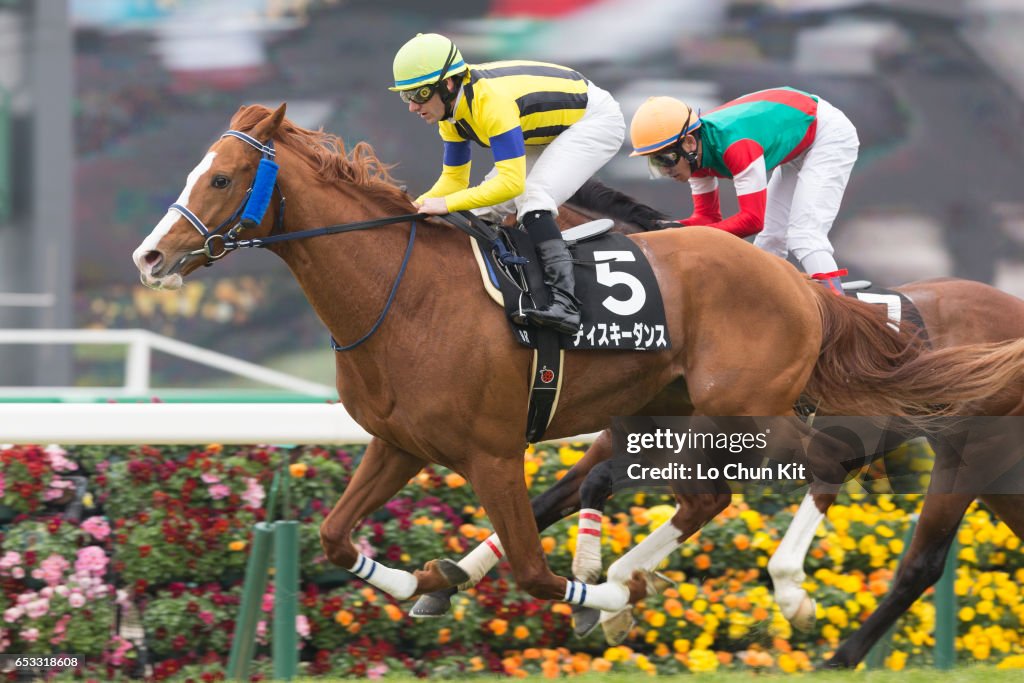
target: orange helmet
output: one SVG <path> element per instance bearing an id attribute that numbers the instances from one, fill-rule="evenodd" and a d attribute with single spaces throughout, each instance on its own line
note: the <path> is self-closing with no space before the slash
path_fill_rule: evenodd
<path id="1" fill-rule="evenodd" d="M 653 153 L 677 142 L 684 136 L 698 129 L 702 123 L 699 114 L 683 102 L 670 96 L 651 97 L 644 102 L 633 116 L 630 127 L 630 135 L 633 151 L 630 156 L 641 156 Z"/>

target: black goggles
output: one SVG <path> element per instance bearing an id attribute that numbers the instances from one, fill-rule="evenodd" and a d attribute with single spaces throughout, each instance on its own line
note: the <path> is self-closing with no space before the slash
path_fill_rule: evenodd
<path id="1" fill-rule="evenodd" d="M 399 91 L 399 94 L 403 102 L 408 103 L 425 104 L 435 93 L 437 84 L 431 84 L 412 89 Z"/>
<path id="2" fill-rule="evenodd" d="M 649 163 L 660 168 L 670 168 L 678 164 L 682 156 L 682 151 L 678 148 L 674 148 L 669 150 L 664 150 L 648 156 Z"/>

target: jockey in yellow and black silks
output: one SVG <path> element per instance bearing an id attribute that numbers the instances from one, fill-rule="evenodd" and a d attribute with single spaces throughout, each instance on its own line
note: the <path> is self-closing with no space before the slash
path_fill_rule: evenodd
<path id="1" fill-rule="evenodd" d="M 498 220 L 514 212 L 534 241 L 553 300 L 547 308 L 526 310 L 529 319 L 568 334 L 577 333 L 580 321 L 571 257 L 555 222 L 558 206 L 567 200 L 620 149 L 626 130 L 619 104 L 605 91 L 574 70 L 560 65 L 516 60 L 467 65 L 452 40 L 437 34 L 419 34 L 401 47 L 394 60 L 394 87 L 412 112 L 429 124 L 437 124 L 444 144 L 443 170 L 434 185 L 415 200 L 422 213 L 438 214 L 470 209 Z M 491 150 L 494 166 L 478 186 L 469 187 L 473 143 Z"/>

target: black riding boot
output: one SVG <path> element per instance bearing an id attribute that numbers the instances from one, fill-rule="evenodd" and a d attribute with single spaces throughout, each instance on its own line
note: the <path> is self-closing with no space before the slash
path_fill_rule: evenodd
<path id="1" fill-rule="evenodd" d="M 572 257 L 564 240 L 560 237 L 542 242 L 536 245 L 536 251 L 543 269 L 543 279 L 551 295 L 551 303 L 544 309 L 524 309 L 525 315 L 536 324 L 550 327 L 563 334 L 574 334 L 579 331 L 580 321 L 579 302 L 574 295 L 575 285 Z"/>

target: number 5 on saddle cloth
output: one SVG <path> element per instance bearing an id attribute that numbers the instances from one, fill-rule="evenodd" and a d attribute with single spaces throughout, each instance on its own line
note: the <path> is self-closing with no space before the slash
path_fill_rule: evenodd
<path id="1" fill-rule="evenodd" d="M 484 286 L 496 303 L 503 305 L 516 342 L 536 350 L 531 379 L 531 395 L 526 436 L 530 442 L 540 440 L 555 411 L 561 380 L 562 359 L 566 350 L 660 351 L 671 348 L 661 294 L 651 266 L 639 248 L 625 236 L 608 232 L 613 223 L 609 220 L 593 221 L 562 233 L 573 256 L 576 285 L 575 295 L 580 302 L 581 324 L 577 334 L 561 335 L 551 329 L 522 323 L 522 310 L 530 306 L 545 307 L 550 301 L 531 237 L 521 227 L 495 230 L 467 212 L 445 217 L 471 235 Z"/>

